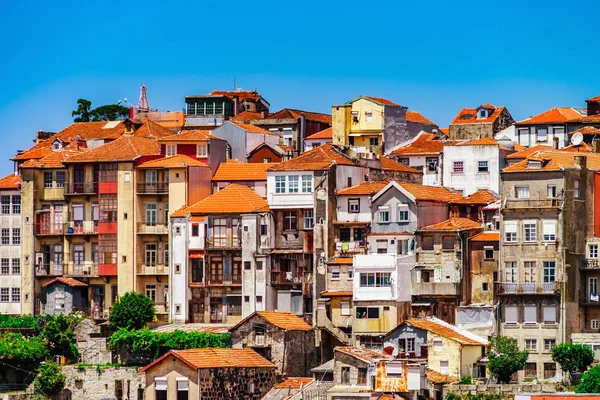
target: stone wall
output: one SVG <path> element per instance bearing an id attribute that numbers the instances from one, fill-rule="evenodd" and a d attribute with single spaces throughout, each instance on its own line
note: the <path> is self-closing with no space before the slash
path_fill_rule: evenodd
<path id="1" fill-rule="evenodd" d="M 201 400 L 260 400 L 269 390 L 275 382 L 276 369 L 272 368 L 221 368 L 217 369 L 205 369 L 200 372 Z"/>
<path id="2" fill-rule="evenodd" d="M 75 327 L 76 341 L 76 345 L 80 354 L 80 361 L 85 364 L 107 364 L 112 362 L 112 352 L 107 349 L 107 338 L 101 331 L 101 327 L 97 325 L 91 320 L 85 319 Z"/>
<path id="3" fill-rule="evenodd" d="M 511 393 L 555 393 L 556 389 L 554 384 L 493 384 L 487 385 L 483 384 L 475 385 L 463 385 L 453 384 L 443 386 L 443 397 L 444 399 L 449 392 L 458 395 L 468 394 L 469 392 L 474 395 L 479 394 L 505 394 L 507 395 Z"/>
<path id="4" fill-rule="evenodd" d="M 144 373 L 140 373 L 138 368 L 130 367 L 96 367 L 92 366 L 82 367 L 71 365 L 63 367 L 63 371 L 67 377 L 67 383 L 63 392 L 54 400 L 87 399 L 99 399 L 104 397 L 115 396 L 119 385 L 122 389 L 122 399 L 126 398 L 130 400 L 140 400 L 144 397 L 139 397 L 143 392 L 145 385 L 145 378 Z"/>

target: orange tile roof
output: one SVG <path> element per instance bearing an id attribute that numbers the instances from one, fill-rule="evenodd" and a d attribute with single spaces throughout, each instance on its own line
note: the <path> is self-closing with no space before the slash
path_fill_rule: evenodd
<path id="1" fill-rule="evenodd" d="M 565 123 L 571 120 L 581 118 L 582 116 L 579 112 L 574 109 L 570 107 L 554 107 L 554 108 L 524 120 L 517 122 L 516 125 L 540 124 L 557 123 Z"/>
<path id="2" fill-rule="evenodd" d="M 473 205 L 478 204 L 484 204 L 484 205 L 492 203 L 500 199 L 498 195 L 490 190 L 485 189 L 481 189 L 476 192 L 472 194 L 465 198 L 451 202 L 454 204 L 471 204 Z"/>
<path id="3" fill-rule="evenodd" d="M 406 146 L 395 149 L 391 154 L 393 156 L 411 155 L 434 154 L 438 154 L 443 153 L 444 141 L 440 140 L 440 136 L 432 133 L 421 133 L 415 140 Z"/>
<path id="4" fill-rule="evenodd" d="M 242 129 L 249 132 L 259 133 L 272 135 L 276 135 L 277 133 L 269 131 L 254 125 L 237 122 L 232 122 L 236 125 Z"/>
<path id="5" fill-rule="evenodd" d="M 485 232 L 483 232 L 476 235 L 469 239 L 472 242 L 482 242 L 499 241 L 500 236 L 499 232 L 489 231 Z"/>
<path id="6" fill-rule="evenodd" d="M 432 319 L 410 319 L 405 322 L 417 328 L 428 331 L 440 336 L 457 342 L 464 345 L 486 345 L 485 339 L 477 340 L 473 337 L 466 336 L 459 332 L 457 328 L 449 324 L 439 323 Z"/>
<path id="7" fill-rule="evenodd" d="M 139 137 L 158 139 L 169 136 L 173 136 L 173 132 L 157 123 L 149 120 L 145 120 L 143 124 L 139 128 L 134 131 L 133 135 Z"/>
<path id="8" fill-rule="evenodd" d="M 390 182 L 386 180 L 385 181 L 377 182 L 368 181 L 352 186 L 342 189 L 337 192 L 338 195 L 372 195 L 377 193 L 387 185 Z"/>
<path id="9" fill-rule="evenodd" d="M 408 173 L 421 174 L 422 176 L 422 172 L 415 169 L 411 167 L 391 159 L 385 156 L 381 156 L 380 161 L 380 167 L 382 171 L 392 171 Z"/>
<path id="10" fill-rule="evenodd" d="M 258 120 L 262 118 L 262 112 L 243 111 L 232 118 L 231 117 L 231 121 L 249 121 Z"/>
<path id="11" fill-rule="evenodd" d="M 263 311 L 257 311 L 256 314 L 257 314 L 272 324 L 281 329 L 288 330 L 302 330 L 307 331 L 313 329 L 313 327 L 305 322 L 305 321 L 294 314 L 289 312 Z"/>
<path id="12" fill-rule="evenodd" d="M 449 128 L 439 128 L 439 129 L 447 138 L 449 135 Z"/>
<path id="13" fill-rule="evenodd" d="M 130 135 L 126 135 L 115 140 L 85 152 L 72 156 L 63 162 L 73 163 L 90 162 L 116 162 L 133 161 L 142 156 L 147 155 L 160 155 L 160 149 L 156 141 L 152 139 L 137 137 Z"/>
<path id="14" fill-rule="evenodd" d="M 32 168 L 49 169 L 64 168 L 64 162 L 75 156 L 79 155 L 86 151 L 90 151 L 86 147 L 79 150 L 75 150 L 71 151 L 66 147 L 61 150 L 57 151 L 52 151 L 43 157 L 39 159 L 31 159 L 23 163 L 21 167 L 24 168 Z"/>
<path id="15" fill-rule="evenodd" d="M 353 258 L 351 257 L 336 257 L 329 261 L 327 261 L 328 266 L 329 265 L 352 265 L 353 263 Z"/>
<path id="16" fill-rule="evenodd" d="M 221 139 L 213 135 L 212 135 L 210 130 L 185 130 L 178 134 L 171 134 L 170 136 L 164 137 L 158 140 L 159 143 L 166 143 L 189 142 L 205 142 L 211 139 Z"/>
<path id="17" fill-rule="evenodd" d="M 236 97 L 241 100 L 252 99 L 257 99 L 261 97 L 259 93 L 255 91 L 251 91 L 239 90 L 231 91 L 213 90 L 208 96 L 224 96 L 230 98 L 232 101 Z"/>
<path id="18" fill-rule="evenodd" d="M 597 115 L 588 115 L 576 117 L 567 121 L 570 123 L 600 123 L 600 115 L 596 114 Z"/>
<path id="19" fill-rule="evenodd" d="M 367 362 L 373 362 L 378 361 L 383 359 L 390 360 L 394 358 L 389 355 L 370 349 L 359 347 L 343 346 L 339 346 L 334 348 L 334 352 L 337 351 L 360 359 Z"/>
<path id="20" fill-rule="evenodd" d="M 597 128 L 592 126 L 585 126 L 577 130 L 570 132 L 569 131 L 569 135 L 572 135 L 576 133 L 580 133 L 585 136 L 586 135 L 600 135 L 600 129 Z"/>
<path id="21" fill-rule="evenodd" d="M 166 115 L 155 121 L 159 125 L 165 128 L 179 129 L 185 125 L 185 114 L 180 111 L 178 112 L 173 112 Z"/>
<path id="22" fill-rule="evenodd" d="M 364 96 L 365 98 L 373 100 L 383 105 L 399 106 L 400 105 L 396 103 L 384 98 L 368 96 Z"/>
<path id="23" fill-rule="evenodd" d="M 429 186 L 403 182 L 398 182 L 399 187 L 400 186 L 408 192 L 418 201 L 430 201 L 453 202 L 459 201 L 465 198 L 460 194 L 452 191 L 447 188 L 438 186 Z"/>
<path id="24" fill-rule="evenodd" d="M 208 167 L 208 165 L 189 156 L 182 154 L 177 154 L 177 155 L 161 158 L 153 160 L 147 161 L 137 166 L 139 168 L 183 168 L 191 166 L 201 166 Z"/>
<path id="25" fill-rule="evenodd" d="M 330 114 L 317 113 L 285 108 L 269 115 L 262 120 L 283 119 L 298 119 L 302 117 L 300 116 L 304 113 L 306 120 L 324 123 L 331 125 L 332 123 L 332 118 Z"/>
<path id="26" fill-rule="evenodd" d="M 6 190 L 7 189 L 16 189 L 20 187 L 21 185 L 21 177 L 17 175 L 13 174 L 10 174 L 0 179 L 0 189 Z"/>
<path id="27" fill-rule="evenodd" d="M 600 96 L 597 96 L 590 98 L 584 101 L 589 102 L 596 102 L 600 101 Z"/>
<path id="28" fill-rule="evenodd" d="M 353 291 L 325 291 L 321 292 L 321 297 L 352 297 L 353 295 Z"/>
<path id="29" fill-rule="evenodd" d="M 202 348 L 198 349 L 176 350 L 171 350 L 140 370 L 143 372 L 148 370 L 161 362 L 165 359 L 169 360 L 173 356 L 179 359 L 193 369 L 222 368 L 276 368 L 275 365 L 261 356 L 253 350 L 246 348 L 241 349 L 225 348 Z"/>
<path id="30" fill-rule="evenodd" d="M 516 152 L 506 156 L 507 159 L 524 159 L 535 152 L 542 151 L 552 150 L 553 148 L 550 146 L 541 145 L 538 145 L 519 151 Z"/>
<path id="31" fill-rule="evenodd" d="M 330 127 L 325 129 L 318 132 L 314 133 L 306 138 L 305 140 L 324 139 L 332 139 L 332 128 Z"/>
<path id="32" fill-rule="evenodd" d="M 578 155 L 578 153 L 565 151 L 548 151 L 544 152 L 537 152 L 530 155 L 526 159 L 507 167 L 503 169 L 503 172 L 509 173 L 524 172 L 533 172 L 560 171 L 566 169 L 571 169 L 575 168 L 574 158 Z M 587 168 L 596 170 L 600 170 L 600 154 L 594 153 L 585 153 Z M 535 160 L 542 161 L 542 168 L 535 168 L 529 167 L 528 160 Z"/>
<path id="33" fill-rule="evenodd" d="M 220 181 L 224 182 L 233 181 L 267 181 L 267 170 L 278 163 L 250 163 L 232 162 L 229 160 L 225 163 L 221 163 L 213 176 L 212 181 Z"/>
<path id="34" fill-rule="evenodd" d="M 435 123 L 428 119 L 418 112 L 414 111 L 408 110 L 406 112 L 406 121 L 408 122 L 424 124 L 428 125 L 437 126 Z"/>
<path id="35" fill-rule="evenodd" d="M 517 152 L 518 152 L 522 151 L 526 149 L 526 147 L 515 142 L 513 142 L 514 147 L 514 151 Z"/>
<path id="36" fill-rule="evenodd" d="M 587 153 L 592 153 L 594 148 L 590 145 L 584 142 L 581 143 L 576 145 L 572 144 L 561 149 L 556 150 L 559 151 L 566 152 Z"/>
<path id="37" fill-rule="evenodd" d="M 481 228 L 481 224 L 477 222 L 467 218 L 451 218 L 439 223 L 423 227 L 418 230 L 425 231 L 457 231 L 473 229 L 477 228 Z"/>
<path id="38" fill-rule="evenodd" d="M 330 142 L 324 145 L 308 151 L 301 154 L 297 157 L 280 163 L 270 168 L 269 171 L 310 171 L 325 170 L 336 164 L 338 165 L 357 166 L 352 160 L 335 149 Z"/>
<path id="39" fill-rule="evenodd" d="M 71 287 L 86 287 L 89 285 L 85 283 L 72 278 L 62 277 L 57 277 L 43 285 L 43 287 L 47 287 L 55 283 L 59 282 L 67 285 Z"/>
<path id="40" fill-rule="evenodd" d="M 505 109 L 505 106 L 497 107 L 487 104 L 482 105 L 489 108 L 493 108 L 493 112 L 486 118 L 477 118 L 477 108 L 463 108 L 457 115 L 451 123 L 451 125 L 464 124 L 494 123 L 496 120 Z"/>
<path id="41" fill-rule="evenodd" d="M 170 215 L 173 217 L 182 217 L 191 214 L 199 215 L 220 214 L 238 214 L 268 211 L 268 203 L 253 190 L 244 185 L 232 184 L 214 194 L 188 207 L 183 207 Z"/>
<path id="42" fill-rule="evenodd" d="M 481 138 L 477 139 L 462 141 L 455 143 L 449 145 L 464 146 L 470 146 L 491 145 L 498 145 L 498 140 L 491 138 Z"/>
<path id="43" fill-rule="evenodd" d="M 428 380 L 437 383 L 452 383 L 458 381 L 458 379 L 454 377 L 449 375 L 443 374 L 437 371 L 431 369 L 427 369 L 426 375 Z"/>
<path id="44" fill-rule="evenodd" d="M 305 386 L 310 383 L 314 380 L 313 378 L 291 377 L 278 384 L 272 387 L 275 389 L 299 389 Z"/>

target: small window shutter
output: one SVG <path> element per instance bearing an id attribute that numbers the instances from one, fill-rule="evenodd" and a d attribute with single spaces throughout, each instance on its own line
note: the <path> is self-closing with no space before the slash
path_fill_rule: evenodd
<path id="1" fill-rule="evenodd" d="M 350 315 L 350 303 L 348 302 L 342 302 L 340 303 L 341 307 L 341 315 Z"/>
<path id="2" fill-rule="evenodd" d="M 516 233 L 517 231 L 517 225 L 516 221 L 507 221 L 509 222 L 505 222 L 505 232 L 508 233 Z"/>
<path id="3" fill-rule="evenodd" d="M 544 322 L 547 323 L 555 323 L 556 321 L 556 306 L 544 306 L 543 309 Z"/>
<path id="4" fill-rule="evenodd" d="M 505 322 L 508 323 L 517 323 L 517 307 L 513 306 L 507 306 L 509 307 L 505 307 Z"/>
<path id="5" fill-rule="evenodd" d="M 552 220 L 548 220 L 550 221 L 543 221 L 543 234 L 546 235 L 555 235 L 556 233 L 556 221 Z"/>
<path id="6" fill-rule="evenodd" d="M 527 323 L 537 323 L 537 307 L 535 306 L 525 306 L 524 309 L 524 322 Z"/>
<path id="7" fill-rule="evenodd" d="M 440 283 L 441 281 L 441 269 L 437 268 L 435 269 L 434 270 L 434 282 L 436 283 Z"/>
<path id="8" fill-rule="evenodd" d="M 99 219 L 99 208 L 97 204 L 94 204 L 92 207 L 93 216 L 93 220 L 96 221 L 100 220 Z"/>
<path id="9" fill-rule="evenodd" d="M 76 220 L 83 220 L 83 205 L 74 205 L 73 208 L 73 219 Z"/>
<path id="10" fill-rule="evenodd" d="M 155 390 L 164 391 L 168 390 L 167 389 L 167 378 L 155 378 Z"/>
<path id="11" fill-rule="evenodd" d="M 189 382 L 187 378 L 177 378 L 177 390 L 180 391 L 188 391 L 189 389 Z"/>

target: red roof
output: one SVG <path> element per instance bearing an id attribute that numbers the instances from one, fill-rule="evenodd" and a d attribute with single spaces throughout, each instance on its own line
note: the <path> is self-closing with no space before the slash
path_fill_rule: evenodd
<path id="1" fill-rule="evenodd" d="M 451 202 L 454 204 L 467 204 L 476 205 L 474 204 L 482 205 L 486 205 L 494 202 L 500 199 L 498 195 L 490 190 L 485 189 L 481 189 L 476 192 L 470 195 L 466 198 Z"/>
<path id="2" fill-rule="evenodd" d="M 183 168 L 191 166 L 201 166 L 208 167 L 208 165 L 189 156 L 182 154 L 178 154 L 173 156 L 147 161 L 137 166 L 139 168 Z"/>
<path id="3" fill-rule="evenodd" d="M 140 370 L 142 372 L 146 371 L 165 360 L 171 357 L 175 357 L 193 369 L 222 368 L 276 368 L 275 365 L 261 356 L 253 350 L 248 348 L 239 349 L 227 348 L 202 348 L 198 349 L 178 350 L 171 350 Z"/>
<path id="4" fill-rule="evenodd" d="M 237 122 L 232 122 L 236 125 L 242 129 L 249 132 L 259 133 L 273 135 L 277 133 L 273 132 L 272 132 L 259 127 L 254 125 Z"/>
<path id="5" fill-rule="evenodd" d="M 481 224 L 477 222 L 467 218 L 451 218 L 447 220 L 436 224 L 435 224 L 420 228 L 420 230 L 425 231 L 459 231 L 472 229 L 481 228 Z"/>
<path id="6" fill-rule="evenodd" d="M 549 151 L 553 149 L 551 146 L 539 145 L 537 145 L 532 147 L 524 149 L 524 150 L 513 153 L 506 156 L 507 159 L 524 159 L 528 157 L 530 155 L 536 152 L 541 151 Z"/>
<path id="7" fill-rule="evenodd" d="M 447 188 L 438 186 L 430 186 L 418 184 L 402 182 L 397 182 L 398 185 L 408 192 L 418 201 L 428 201 L 451 202 L 457 202 L 465 198 L 460 194 L 452 191 Z"/>
<path id="8" fill-rule="evenodd" d="M 302 114 L 306 115 L 305 116 L 306 120 L 311 121 L 319 122 L 331 125 L 332 123 L 332 119 L 331 115 L 319 113 L 303 111 L 299 110 L 291 109 L 286 108 L 271 114 L 262 120 L 288 119 L 300 119 Z"/>
<path id="9" fill-rule="evenodd" d="M 561 149 L 557 150 L 558 151 L 568 152 L 583 153 L 592 153 L 594 148 L 590 145 L 584 142 L 583 142 L 579 144 L 572 144 Z"/>
<path id="10" fill-rule="evenodd" d="M 590 98 L 585 101 L 587 102 L 599 102 L 600 100 L 600 96 L 596 96 L 591 98 Z"/>
<path id="11" fill-rule="evenodd" d="M 329 265 L 352 265 L 353 263 L 353 258 L 351 257 L 336 257 L 331 260 L 326 262 Z"/>
<path id="12" fill-rule="evenodd" d="M 593 115 L 583 116 L 577 117 L 568 121 L 570 123 L 600 123 L 600 114 L 595 114 L 597 115 Z"/>
<path id="13" fill-rule="evenodd" d="M 486 232 L 483 232 L 476 235 L 469 239 L 472 242 L 484 242 L 495 241 L 499 241 L 499 232 L 495 232 L 490 231 Z"/>
<path id="14" fill-rule="evenodd" d="M 173 135 L 173 132 L 165 127 L 164 127 L 157 123 L 149 120 L 145 120 L 143 124 L 137 129 L 135 131 L 133 134 L 138 137 L 152 138 L 157 139 Z"/>
<path id="15" fill-rule="evenodd" d="M 211 139 L 221 139 L 213 135 L 212 135 L 210 130 L 185 130 L 180 133 L 176 134 L 172 134 L 172 131 L 170 136 L 164 137 L 159 140 L 159 143 L 167 143 L 190 142 L 205 142 Z"/>
<path id="16" fill-rule="evenodd" d="M 130 135 L 125 135 L 116 140 L 112 141 L 93 149 L 73 156 L 63 162 L 75 163 L 88 162 L 106 162 L 133 161 L 144 155 L 160 155 L 160 150 L 158 144 L 154 139 L 149 139 L 137 137 Z"/>
<path id="17" fill-rule="evenodd" d="M 353 295 L 353 291 L 323 291 L 325 292 L 321 292 L 321 297 L 352 297 Z"/>
<path id="18" fill-rule="evenodd" d="M 338 165 L 357 166 L 351 159 L 344 155 L 332 146 L 333 145 L 329 143 L 303 153 L 297 157 L 280 163 L 270 168 L 269 171 L 310 171 L 325 170 L 329 168 L 333 165 Z"/>
<path id="19" fill-rule="evenodd" d="M 238 181 L 267 181 L 267 170 L 278 163 L 249 163 L 231 162 L 229 160 L 225 163 L 221 163 L 212 179 L 214 181 L 221 181 L 225 182 Z"/>
<path id="20" fill-rule="evenodd" d="M 366 181 L 356 185 L 348 187 L 342 189 L 337 192 L 338 195 L 372 195 L 377 193 L 387 185 L 390 182 L 386 180 L 379 182 Z"/>
<path id="21" fill-rule="evenodd" d="M 299 389 L 304 387 L 313 381 L 313 378 L 291 377 L 293 378 L 288 378 L 282 382 L 272 387 L 275 389 Z"/>
<path id="22" fill-rule="evenodd" d="M 365 98 L 370 99 L 383 105 L 399 106 L 400 105 L 396 103 L 384 98 L 368 96 L 364 96 Z"/>
<path id="23" fill-rule="evenodd" d="M 406 121 L 408 122 L 424 124 L 428 125 L 437 126 L 435 123 L 428 119 L 418 112 L 414 111 L 408 110 L 406 112 Z"/>
<path id="24" fill-rule="evenodd" d="M 368 362 L 373 362 L 381 360 L 390 360 L 394 358 L 390 355 L 385 354 L 374 350 L 360 347 L 339 346 L 334 348 L 334 350 L 345 354 L 362 360 Z"/>
<path id="25" fill-rule="evenodd" d="M 86 287 L 89 285 L 85 283 L 72 278 L 62 277 L 57 277 L 43 285 L 43 287 L 47 287 L 57 282 L 62 283 L 71 287 Z"/>
<path id="26" fill-rule="evenodd" d="M 229 91 L 215 90 L 208 94 L 211 96 L 223 96 L 227 97 L 232 100 L 236 97 L 240 100 L 252 99 L 256 100 L 262 96 L 256 91 L 247 91 L 241 90 Z"/>
<path id="27" fill-rule="evenodd" d="M 393 156 L 413 155 L 432 154 L 438 154 L 443 153 L 444 141 L 440 140 L 440 136 L 432 133 L 427 133 L 423 132 L 416 137 L 414 141 L 407 145 L 396 149 L 390 154 Z"/>
<path id="28" fill-rule="evenodd" d="M 332 128 L 330 127 L 315 133 L 305 138 L 307 139 L 304 140 L 324 139 L 332 139 Z"/>
<path id="29" fill-rule="evenodd" d="M 411 167 L 391 159 L 385 156 L 381 156 L 380 161 L 380 166 L 381 170 L 386 171 L 392 171 L 408 173 L 421 174 L 423 173 Z"/>
<path id="30" fill-rule="evenodd" d="M 537 115 L 531 117 L 525 120 L 520 121 L 515 124 L 518 125 L 539 124 L 558 123 L 565 123 L 571 120 L 581 118 L 582 116 L 579 112 L 574 109 L 570 107 L 556 107 Z"/>
<path id="31" fill-rule="evenodd" d="M 258 120 L 262 118 L 262 112 L 243 111 L 232 118 L 231 117 L 231 121 L 249 121 Z"/>
<path id="32" fill-rule="evenodd" d="M 444 321 L 429 318 L 425 319 L 410 319 L 405 322 L 420 329 L 426 330 L 440 336 L 465 345 L 476 345 L 478 346 L 487 344 L 484 338 L 480 338 L 476 339 L 477 336 L 466 336 L 466 333 L 462 333 L 454 326 L 444 323 Z"/>
<path id="33" fill-rule="evenodd" d="M 232 184 L 214 194 L 188 207 L 183 207 L 172 214 L 171 217 L 182 217 L 191 214 L 201 215 L 216 214 L 238 214 L 268 211 L 268 205 L 265 199 L 259 196 L 255 191 L 244 185 Z"/>
<path id="34" fill-rule="evenodd" d="M 292 331 L 298 330 L 309 331 L 313 329 L 313 327 L 305 322 L 305 321 L 294 314 L 289 312 L 265 311 L 257 311 L 256 314 L 257 314 L 272 324 L 281 329 Z"/>
<path id="35" fill-rule="evenodd" d="M 21 183 L 21 177 L 17 175 L 13 174 L 10 174 L 0 179 L 0 189 L 6 190 L 7 189 L 17 189 L 20 187 Z"/>
<path id="36" fill-rule="evenodd" d="M 572 135 L 576 133 L 580 133 L 585 136 L 586 135 L 591 135 L 595 136 L 596 135 L 600 135 L 600 129 L 597 128 L 592 126 L 585 126 L 577 130 L 570 132 L 569 131 L 569 135 Z"/>
<path id="37" fill-rule="evenodd" d="M 451 123 L 451 125 L 464 124 L 494 123 L 496 120 L 505 109 L 505 106 L 497 107 L 493 106 L 489 104 L 483 104 L 483 106 L 489 109 L 493 109 L 493 112 L 486 118 L 477 118 L 477 108 L 463 108 L 457 115 Z"/>

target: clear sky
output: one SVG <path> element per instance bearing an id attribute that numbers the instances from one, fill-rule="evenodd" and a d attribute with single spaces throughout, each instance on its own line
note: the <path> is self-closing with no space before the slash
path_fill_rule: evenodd
<path id="1" fill-rule="evenodd" d="M 361 94 L 384 97 L 420 112 L 444 128 L 461 108 L 487 103 L 507 106 L 515 119 L 522 119 L 555 106 L 584 105 L 584 99 L 600 94 L 600 49 L 597 18 L 600 10 L 599 1 L 400 1 L 186 1 L 170 2 L 148 1 L 4 1 L 0 10 L 0 32 L 2 55 L 0 62 L 0 133 L 2 142 L 0 172 L 8 173 L 13 169 L 9 159 L 20 149 L 31 147 L 36 130 L 58 131 L 72 122 L 71 113 L 79 97 L 90 99 L 95 107 L 125 98 L 137 104 L 140 84 L 147 83 L 150 106 L 166 110 L 182 110 L 184 95 L 207 93 L 214 89 L 232 89 L 234 76 L 238 87 L 258 90 L 271 104 L 273 111 L 285 107 L 330 113 L 330 105 L 339 104 Z"/>

